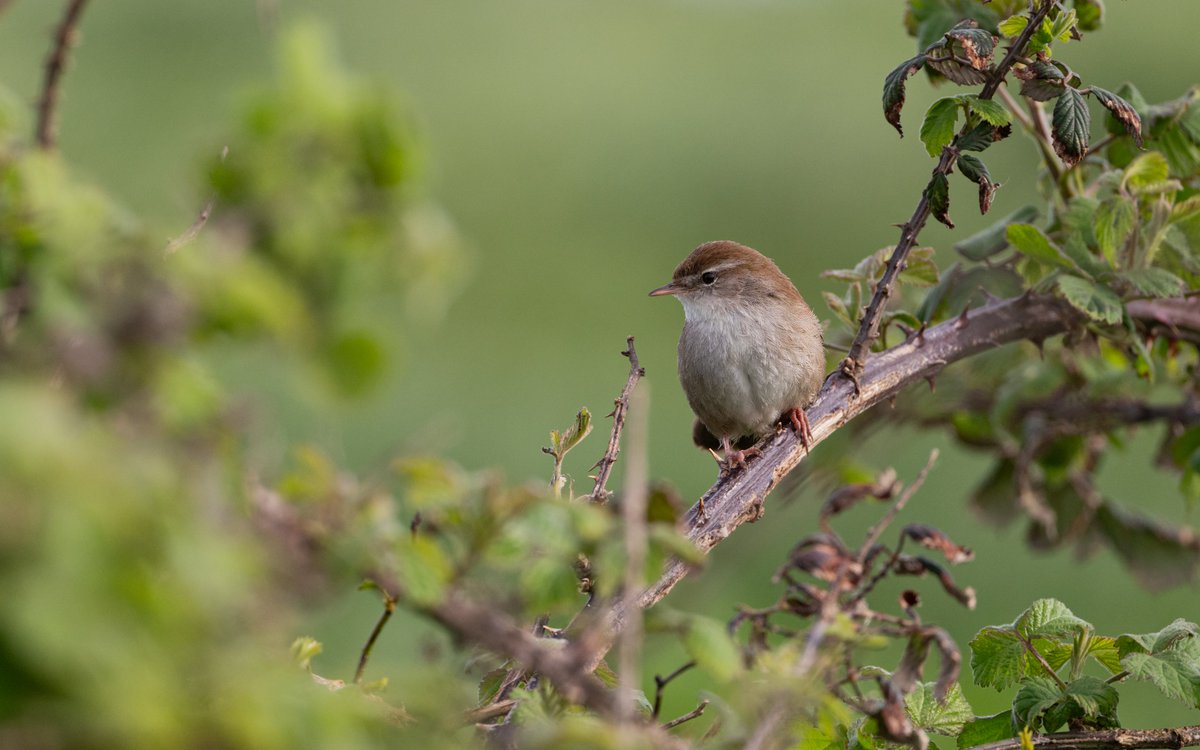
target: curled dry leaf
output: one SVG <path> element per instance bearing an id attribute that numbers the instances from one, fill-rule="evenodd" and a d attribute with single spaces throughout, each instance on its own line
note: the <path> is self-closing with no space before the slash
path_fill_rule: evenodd
<path id="1" fill-rule="evenodd" d="M 905 526 L 901 531 L 902 535 L 929 549 L 941 552 L 951 564 L 956 564 L 972 560 L 974 555 L 970 549 L 956 544 L 941 531 L 931 526 L 925 524 L 914 523 Z"/>

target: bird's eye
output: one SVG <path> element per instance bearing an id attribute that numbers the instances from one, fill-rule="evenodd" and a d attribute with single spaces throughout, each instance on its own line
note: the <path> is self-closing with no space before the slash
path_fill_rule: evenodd
<path id="1" fill-rule="evenodd" d="M 701 281 L 706 285 L 711 285 L 715 283 L 717 277 L 716 273 L 710 271 L 706 271 L 701 276 Z"/>

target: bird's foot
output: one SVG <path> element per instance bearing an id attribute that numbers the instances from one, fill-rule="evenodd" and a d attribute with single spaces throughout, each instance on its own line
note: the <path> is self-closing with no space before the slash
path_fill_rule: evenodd
<path id="1" fill-rule="evenodd" d="M 732 474 L 737 468 L 745 468 L 749 459 L 753 457 L 761 455 L 761 450 L 755 447 L 751 447 L 744 450 L 727 449 L 724 458 L 719 460 L 718 463 L 722 474 Z"/>
<path id="2" fill-rule="evenodd" d="M 800 408 L 793 408 L 785 412 L 785 417 L 796 432 L 798 438 L 806 453 L 808 453 L 813 442 L 813 438 L 808 420 L 805 411 Z"/>

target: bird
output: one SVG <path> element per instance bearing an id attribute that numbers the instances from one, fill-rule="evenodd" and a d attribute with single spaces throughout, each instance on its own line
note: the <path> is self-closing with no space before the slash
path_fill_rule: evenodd
<path id="1" fill-rule="evenodd" d="M 772 260 L 751 248 L 728 239 L 700 244 L 675 268 L 671 282 L 650 291 L 650 296 L 675 296 L 683 306 L 685 319 L 678 346 L 678 376 L 689 404 L 697 419 L 692 431 L 695 444 L 713 450 L 719 445 L 724 457 L 717 460 L 723 474 L 747 465 L 747 460 L 761 452 L 752 446 L 782 422 L 790 423 L 806 449 L 813 441 L 805 410 L 813 401 L 826 375 L 821 323 L 794 285 Z"/>

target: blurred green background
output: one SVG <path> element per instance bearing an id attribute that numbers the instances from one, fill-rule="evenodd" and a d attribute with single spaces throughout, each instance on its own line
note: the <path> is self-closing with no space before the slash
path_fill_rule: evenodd
<path id="1" fill-rule="evenodd" d="M 548 478 L 547 431 L 564 427 L 581 405 L 603 415 L 625 377 L 624 336 L 634 334 L 652 395 L 650 469 L 694 500 L 715 478 L 715 466 L 688 441 L 691 417 L 674 375 L 674 347 L 683 316 L 675 303 L 645 296 L 696 243 L 735 238 L 772 256 L 823 316 L 821 269 L 846 266 L 896 239 L 895 224 L 908 218 L 931 164 L 915 136 L 924 107 L 939 95 L 920 75 L 911 81 L 902 142 L 882 119 L 878 96 L 884 74 L 915 50 L 901 28 L 902 2 L 660 0 L 590 3 L 575 0 L 279 2 L 114 0 L 89 6 L 64 88 L 60 145 L 67 159 L 168 240 L 190 224 L 206 198 L 203 168 L 219 152 L 249 88 L 270 78 L 274 29 L 313 16 L 329 29 L 348 68 L 405 97 L 423 135 L 428 196 L 445 208 L 469 250 L 467 281 L 439 317 L 400 334 L 385 385 L 361 402 L 345 402 L 274 370 L 269 356 L 228 362 L 225 376 L 258 404 L 252 428 L 262 441 L 258 469 L 269 476 L 285 464 L 291 445 L 314 442 L 349 469 L 374 471 L 399 452 L 441 453 L 472 469 L 496 466 L 512 481 Z M 954 572 L 980 594 L 976 612 L 962 611 L 927 584 L 925 617 L 948 627 L 962 645 L 984 624 L 1010 621 L 1036 597 L 1057 596 L 1106 634 L 1156 630 L 1175 617 L 1200 618 L 1195 588 L 1148 593 L 1106 552 L 1081 562 L 1068 552 L 1040 556 L 1025 548 L 1020 529 L 995 530 L 973 518 L 964 501 L 985 464 L 933 434 L 883 431 L 856 448 L 859 462 L 912 477 L 936 444 L 944 457 L 905 516 L 935 524 L 977 551 L 976 562 Z M 1196 17 L 1188 0 L 1109 3 L 1106 29 L 1060 53 L 1087 80 L 1112 89 L 1132 79 L 1151 102 L 1178 96 L 1200 77 L 1195 56 Z M 765 521 L 743 529 L 715 552 L 708 571 L 691 576 L 668 602 L 725 617 L 739 601 L 762 606 L 776 597 L 768 577 L 796 539 L 811 530 L 818 497 L 811 491 L 769 503 Z M 16 0 L 0 17 L 0 73 L 10 96 L 32 103 L 59 3 Z M 1147 434 L 1108 463 L 1105 489 L 1131 507 L 1184 519 L 1173 481 L 1149 469 L 1154 436 Z M 308 629 L 327 646 L 317 671 L 345 678 L 378 609 L 371 596 L 346 594 L 336 606 L 314 613 Z M 992 176 L 1006 184 L 992 207 L 997 217 L 1035 199 L 1036 151 L 1020 134 L 988 153 Z M 921 235 L 944 265 L 952 260 L 950 245 L 988 223 L 976 214 L 973 186 L 954 180 L 951 211 L 959 229 L 931 226 Z M 1121 717 L 1131 725 L 1164 725 L 1197 720 L 1143 683 L 1124 690 Z M 381 641 L 372 673 L 394 675 L 421 647 L 425 626 L 401 617 Z M 580 483 L 602 448 L 604 420 L 595 435 L 569 458 L 567 469 Z M 666 639 L 650 643 L 648 670 L 668 671 L 685 659 Z M 701 677 L 671 687 L 667 715 L 691 708 Z M 991 713 L 1008 705 L 998 694 L 967 689 L 977 713 Z M 849 521 L 865 526 L 873 518 L 865 511 Z"/>

